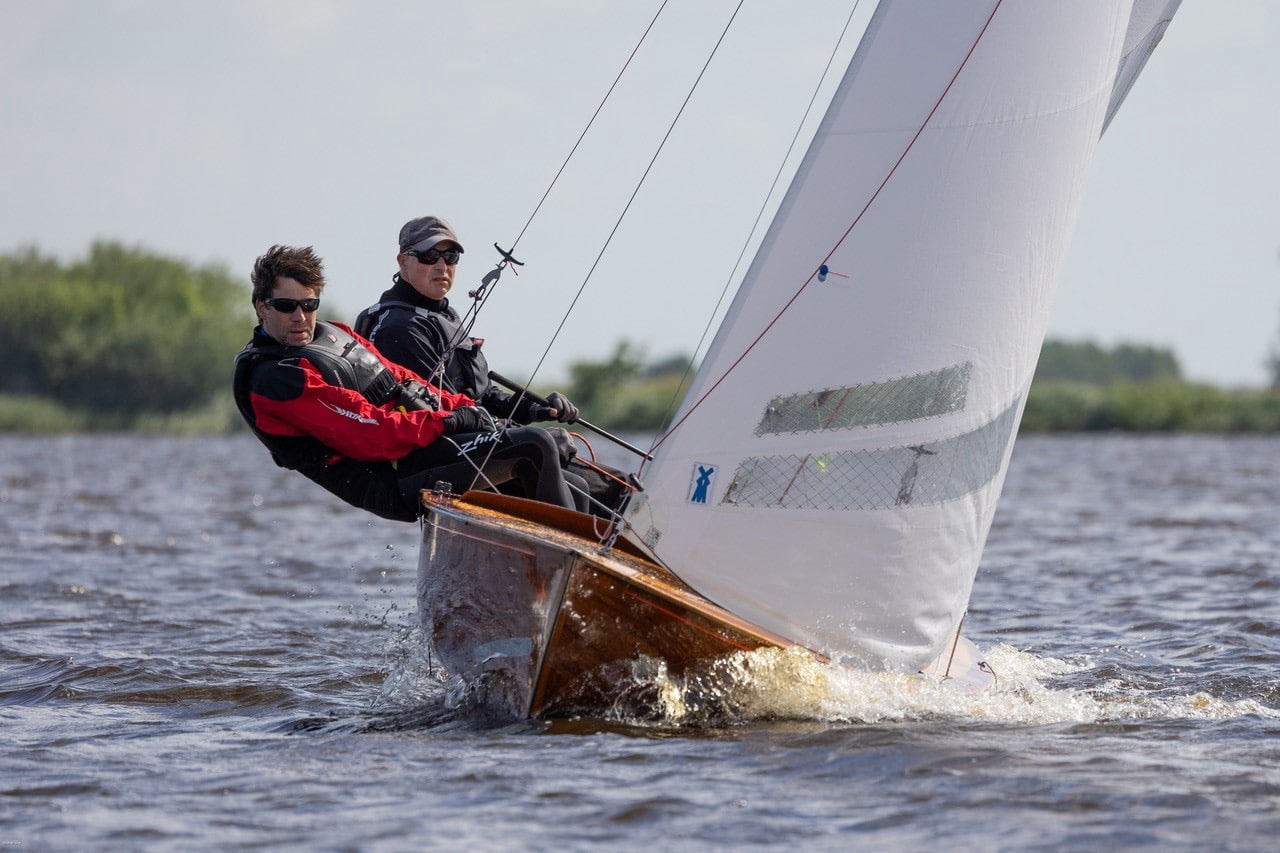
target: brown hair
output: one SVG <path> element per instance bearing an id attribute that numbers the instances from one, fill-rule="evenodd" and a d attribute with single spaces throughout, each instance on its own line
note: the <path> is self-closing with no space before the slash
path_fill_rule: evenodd
<path id="1" fill-rule="evenodd" d="M 255 304 L 272 296 L 278 277 L 292 278 L 309 289 L 317 296 L 322 292 L 325 284 L 322 261 L 310 246 L 299 248 L 275 244 L 255 261 L 251 275 L 252 300 Z"/>

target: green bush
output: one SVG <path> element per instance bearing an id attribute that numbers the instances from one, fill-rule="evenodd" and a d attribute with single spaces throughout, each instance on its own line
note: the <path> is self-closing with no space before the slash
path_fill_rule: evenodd
<path id="1" fill-rule="evenodd" d="M 83 410 L 116 417 L 125 426 L 148 414 L 174 414 L 200 408 L 228 386 L 232 360 L 252 326 L 248 286 L 218 266 L 193 267 L 183 262 L 106 241 L 93 244 L 86 258 L 65 265 L 33 248 L 0 258 L 0 331 L 9 352 L 0 373 L 0 393 L 48 397 L 66 410 Z"/>
<path id="2" fill-rule="evenodd" d="M 1119 430 L 1138 432 L 1158 432 L 1177 431 L 1226 433 L 1280 431 L 1280 393 L 1254 390 L 1228 391 L 1211 386 L 1166 380 L 1152 383 L 1118 382 L 1104 387 L 1075 382 L 1045 382 L 1033 384 L 1025 411 L 1022 426 L 1023 432 Z"/>
<path id="3" fill-rule="evenodd" d="M 1022 426 L 1023 431 L 1084 431 L 1100 428 L 1099 420 L 1105 393 L 1104 388 L 1083 382 L 1065 382 L 1033 383 L 1023 415 Z"/>
<path id="4" fill-rule="evenodd" d="M 28 395 L 0 395 L 0 432 L 35 433 L 55 433 L 83 431 L 91 427 L 92 417 L 86 411 L 72 410 L 47 398 Z"/>
<path id="5" fill-rule="evenodd" d="M 570 380 L 564 392 L 581 408 L 583 418 L 602 428 L 617 430 L 653 431 L 666 425 L 679 402 L 685 385 L 688 356 L 671 356 L 646 366 L 643 362 L 643 352 L 629 341 L 624 340 L 617 344 L 610 358 L 604 362 L 577 361 L 570 366 Z"/>
<path id="6" fill-rule="evenodd" d="M 593 422 L 611 429 L 642 431 L 656 431 L 665 427 L 681 399 L 683 388 L 680 383 L 680 377 L 667 375 L 632 382 L 624 386 L 619 394 L 610 397 L 597 413 L 600 420 Z"/>
<path id="7" fill-rule="evenodd" d="M 1043 345 L 1035 374 L 1035 382 L 1073 381 L 1104 385 L 1124 381 L 1145 382 L 1181 379 L 1181 371 L 1175 356 L 1170 350 L 1124 343 L 1107 350 L 1092 342 L 1073 342 L 1050 340 Z"/>

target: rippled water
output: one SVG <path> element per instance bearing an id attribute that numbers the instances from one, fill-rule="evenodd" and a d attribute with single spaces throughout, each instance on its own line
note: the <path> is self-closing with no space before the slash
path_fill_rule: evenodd
<path id="1" fill-rule="evenodd" d="M 1021 438 L 978 582 L 966 632 L 985 649 L 1001 676 L 999 689 L 976 697 L 955 695 L 903 676 L 829 675 L 783 657 L 752 661 L 752 679 L 739 684 L 739 717 L 706 727 L 675 716 L 657 725 L 600 720 L 496 725 L 457 711 L 453 684 L 428 670 L 414 624 L 417 527 L 379 520 L 340 504 L 302 477 L 275 469 L 250 436 L 198 439 L 81 436 L 41 439 L 0 436 L 0 847 L 19 849 L 507 849 L 796 847 L 805 850 L 882 849 L 1080 850 L 1136 848 L 1271 850 L 1280 825 L 1280 438 L 1154 437 Z"/>

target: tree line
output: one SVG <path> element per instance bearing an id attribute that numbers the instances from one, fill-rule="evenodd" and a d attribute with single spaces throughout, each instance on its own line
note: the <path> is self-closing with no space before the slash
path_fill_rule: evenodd
<path id="1" fill-rule="evenodd" d="M 222 430 L 242 428 L 230 398 L 231 364 L 254 322 L 247 283 L 218 265 L 198 266 L 113 242 L 96 242 L 83 259 L 64 263 L 31 247 L 0 256 L 0 331 L 6 344 L 6 357 L 0 364 L 0 430 L 131 429 L 137 428 Z M 1043 348 L 1024 415 L 1023 430 L 1157 430 L 1280 431 L 1280 391 L 1229 391 L 1185 382 L 1171 350 L 1128 344 L 1105 348 L 1090 342 L 1047 341 Z M 692 375 L 690 356 L 678 354 L 650 361 L 640 347 L 624 339 L 605 360 L 578 360 L 570 366 L 568 383 L 557 383 L 590 421 L 610 430 L 659 430 L 671 416 Z M 1280 353 L 1270 359 L 1280 387 Z"/>
<path id="2" fill-rule="evenodd" d="M 1045 431 L 1076 432 L 1121 430 L 1139 432 L 1183 431 L 1202 432 L 1280 432 L 1280 375 L 1270 390 L 1229 390 L 1185 381 L 1173 351 L 1125 343 L 1107 349 L 1092 343 L 1045 342 L 1025 407 L 1021 428 L 1025 432 Z"/>
<path id="3" fill-rule="evenodd" d="M 0 374 L 0 393 L 43 398 L 66 410 L 104 414 L 115 424 L 127 426 L 135 416 L 188 411 L 207 404 L 227 386 L 233 358 L 253 324 L 246 284 L 218 266 L 197 266 L 112 242 L 95 242 L 85 258 L 64 264 L 32 247 L 0 257 L 0 334 L 6 343 L 6 356 Z"/>

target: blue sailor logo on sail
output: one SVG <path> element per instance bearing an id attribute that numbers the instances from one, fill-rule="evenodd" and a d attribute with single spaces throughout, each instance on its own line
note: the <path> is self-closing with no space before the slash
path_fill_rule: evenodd
<path id="1" fill-rule="evenodd" d="M 695 463 L 692 471 L 688 502 L 698 504 L 708 504 L 708 497 L 712 490 L 717 469 L 717 465 L 705 463 Z"/>

